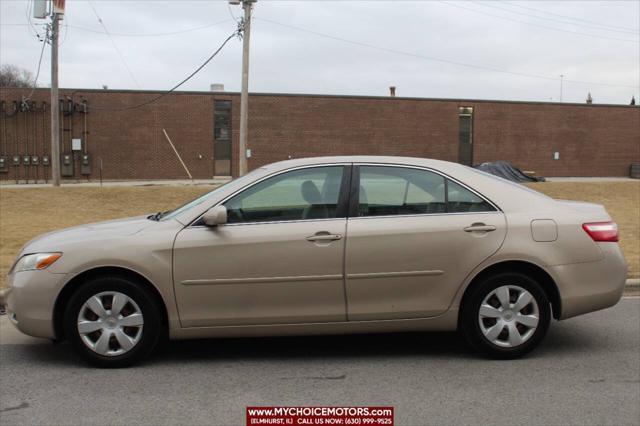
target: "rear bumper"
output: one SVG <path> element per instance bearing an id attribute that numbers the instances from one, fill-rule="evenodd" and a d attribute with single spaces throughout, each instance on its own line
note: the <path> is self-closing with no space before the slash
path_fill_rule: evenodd
<path id="1" fill-rule="evenodd" d="M 627 265 L 618 244 L 614 243 L 598 243 L 604 255 L 600 261 L 553 266 L 549 268 L 558 286 L 561 302 L 561 320 L 613 306 L 621 299 L 623 293 L 627 275 Z"/>
<path id="2" fill-rule="evenodd" d="M 65 281 L 67 274 L 57 274 L 51 273 L 46 270 L 39 271 L 24 271 L 12 274 L 8 276 L 9 291 L 7 297 L 7 314 L 12 323 L 22 332 L 31 336 L 54 339 L 55 335 L 53 323 L 53 313 L 55 301 L 60 289 Z"/>

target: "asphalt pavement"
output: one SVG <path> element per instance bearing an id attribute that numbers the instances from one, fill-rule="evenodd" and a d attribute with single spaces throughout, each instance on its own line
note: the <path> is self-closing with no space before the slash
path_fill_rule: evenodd
<path id="1" fill-rule="evenodd" d="M 245 406 L 394 406 L 396 424 L 589 425 L 640 425 L 640 298 L 626 298 L 613 308 L 553 324 L 542 346 L 524 360 L 492 361 L 475 357 L 455 333 L 424 333 L 380 335 L 208 340 L 172 342 L 158 355 L 138 367 L 116 370 L 103 370 L 87 367 L 78 360 L 67 344 L 56 345 L 24 336 L 12 329 L 5 316 L 0 317 L 0 425 L 27 424 L 205 424 L 226 425 L 245 424 Z"/>

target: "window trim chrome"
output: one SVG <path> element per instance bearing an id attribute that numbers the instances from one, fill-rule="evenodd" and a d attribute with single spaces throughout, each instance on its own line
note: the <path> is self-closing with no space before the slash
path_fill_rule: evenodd
<path id="1" fill-rule="evenodd" d="M 347 217 L 348 220 L 372 219 L 399 218 L 399 217 L 404 218 L 418 217 L 429 216 L 457 216 L 462 215 L 497 214 L 503 214 L 501 210 L 494 210 L 496 211 L 480 212 L 462 212 L 440 213 L 421 213 L 401 215 L 387 215 L 371 216 L 367 216 Z"/>
<path id="2" fill-rule="evenodd" d="M 188 224 L 185 228 L 212 228 L 205 225 L 194 225 L 194 223 L 198 222 L 206 212 L 215 207 L 223 204 L 230 199 L 242 192 L 268 179 L 293 171 L 310 168 L 331 167 L 339 166 L 342 167 L 346 167 L 354 164 L 350 162 L 343 163 L 328 163 L 308 165 L 298 166 L 283 170 L 280 170 L 265 176 L 239 189 L 212 206 Z M 335 217 L 337 218 L 313 219 L 302 219 L 278 221 L 250 222 L 230 223 L 217 226 L 229 226 L 252 225 L 286 223 L 306 222 L 317 221 L 341 220 L 346 220 L 347 217 L 341 218 Z"/>
<path id="3" fill-rule="evenodd" d="M 399 217 L 444 215 L 475 214 L 500 213 L 504 213 L 503 210 L 487 197 L 477 191 L 466 184 L 447 174 L 429 167 L 423 166 L 383 163 L 368 163 L 353 163 L 353 166 L 366 166 L 387 167 L 404 168 L 415 169 L 432 172 L 445 178 L 450 180 L 468 190 L 492 206 L 496 210 L 487 212 L 455 212 L 433 213 L 425 213 L 406 215 L 365 216 L 349 217 L 349 219 L 358 218 L 366 218 Z M 360 175 L 358 185 L 362 184 Z"/>
<path id="4" fill-rule="evenodd" d="M 409 165 L 397 163 L 381 163 L 367 162 L 363 163 L 353 162 L 347 162 L 343 163 L 328 163 L 308 165 L 294 167 L 269 174 L 246 186 L 239 189 L 212 206 L 195 219 L 188 225 L 184 228 L 212 228 L 205 225 L 193 225 L 198 222 L 206 212 L 212 208 L 223 204 L 231 198 L 238 194 L 267 179 L 289 172 L 302 169 L 323 167 L 342 166 L 373 166 L 416 169 L 431 172 L 439 175 L 454 182 L 473 193 L 491 205 L 496 210 L 485 212 L 464 212 L 424 213 L 405 215 L 361 216 L 349 216 L 347 211 L 347 217 L 341 218 L 309 219 L 304 219 L 277 221 L 253 222 L 229 223 L 217 226 L 233 226 L 256 225 L 307 222 L 320 222 L 336 220 L 344 220 L 409 217 L 460 215 L 495 214 L 497 213 L 504 214 L 503 210 L 487 197 L 477 191 L 466 184 L 447 174 L 429 167 L 423 166 Z"/>

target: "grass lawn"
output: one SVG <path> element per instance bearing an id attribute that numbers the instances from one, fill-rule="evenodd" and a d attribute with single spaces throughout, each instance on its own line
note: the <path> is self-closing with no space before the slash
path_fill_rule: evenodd
<path id="1" fill-rule="evenodd" d="M 4 286 L 5 276 L 20 248 L 32 238 L 45 232 L 81 224 L 166 210 L 175 207 L 212 189 L 211 186 L 159 186 L 155 187 L 90 187 L 34 188 L 14 189 L 0 188 L 0 288 Z M 561 182 L 548 182 L 527 185 L 556 198 L 588 201 L 604 204 L 620 228 L 621 244 L 630 266 L 630 277 L 640 278 L 640 182 L 575 183 Z"/>

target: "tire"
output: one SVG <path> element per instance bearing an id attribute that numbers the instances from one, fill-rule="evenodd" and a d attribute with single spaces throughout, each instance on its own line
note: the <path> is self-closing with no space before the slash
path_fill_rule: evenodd
<path id="1" fill-rule="evenodd" d="M 152 294 L 133 280 L 119 276 L 103 276 L 90 279 L 81 285 L 71 297 L 66 307 L 63 320 L 65 335 L 79 355 L 92 365 L 105 368 L 116 368 L 130 366 L 149 356 L 156 347 L 163 336 L 165 336 L 160 307 Z M 112 313 L 112 308 L 120 311 Z"/>
<path id="2" fill-rule="evenodd" d="M 547 332 L 551 317 L 551 310 L 549 300 L 539 283 L 529 276 L 516 272 L 502 272 L 488 277 L 470 289 L 470 293 L 466 295 L 463 301 L 459 324 L 459 328 L 469 345 L 483 355 L 495 359 L 512 359 L 524 356 L 540 344 Z M 508 298 L 507 308 L 503 307 Z"/>

